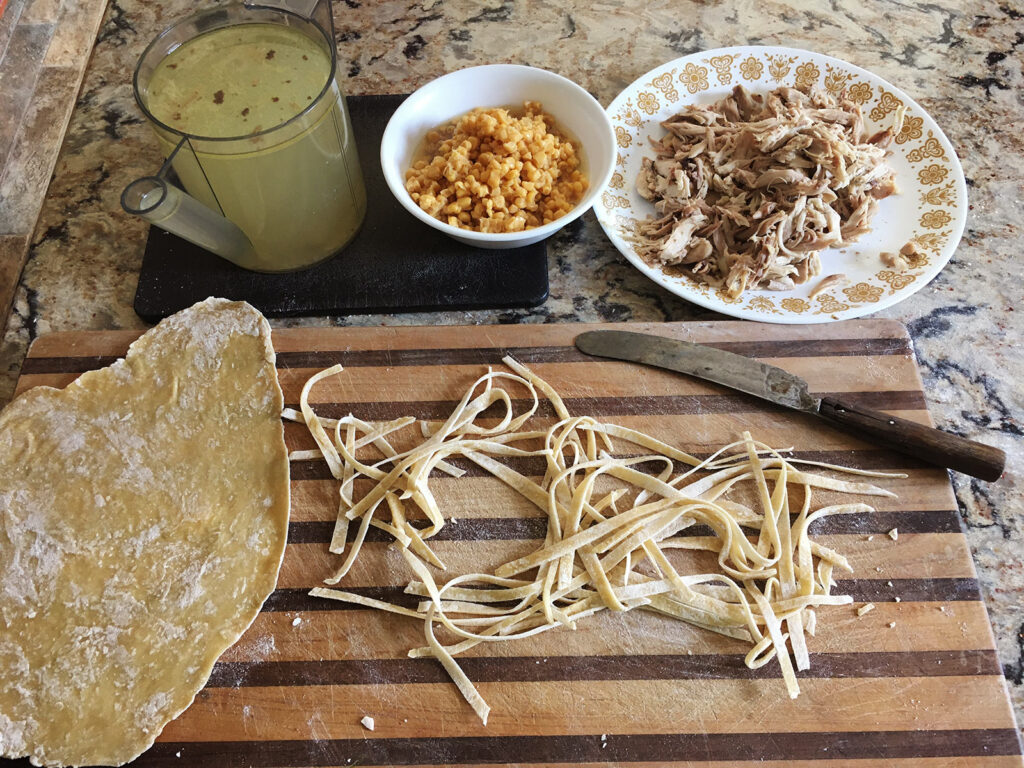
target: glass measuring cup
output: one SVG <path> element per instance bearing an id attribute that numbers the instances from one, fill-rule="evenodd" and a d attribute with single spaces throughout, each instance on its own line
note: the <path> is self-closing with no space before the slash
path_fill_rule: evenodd
<path id="1" fill-rule="evenodd" d="M 135 99 L 151 124 L 167 161 L 156 176 L 140 178 L 128 186 L 122 196 L 122 207 L 245 268 L 269 273 L 308 268 L 334 255 L 356 235 L 366 211 L 366 194 L 345 99 L 336 80 L 337 60 L 329 0 L 318 0 L 306 13 L 279 6 L 235 3 L 196 13 L 167 28 L 151 42 L 140 59 L 134 75 Z M 168 173 L 172 167 L 187 194 L 168 183 Z"/>

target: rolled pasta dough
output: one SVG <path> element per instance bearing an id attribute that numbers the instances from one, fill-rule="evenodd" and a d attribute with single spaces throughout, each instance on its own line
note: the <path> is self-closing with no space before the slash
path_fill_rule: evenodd
<path id="1" fill-rule="evenodd" d="M 62 391 L 44 386 L 27 391 L 0 414 L 0 755 L 29 758 L 36 765 L 120 765 L 146 750 L 168 722 L 187 708 L 205 683 L 218 656 L 250 625 L 275 584 L 286 541 L 289 505 L 289 471 L 280 415 L 283 403 L 268 324 L 259 312 L 245 303 L 210 298 L 163 321 L 132 344 L 125 358 L 106 368 L 85 373 Z"/>

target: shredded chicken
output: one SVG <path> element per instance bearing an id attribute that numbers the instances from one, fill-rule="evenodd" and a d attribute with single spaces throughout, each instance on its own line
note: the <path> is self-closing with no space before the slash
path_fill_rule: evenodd
<path id="1" fill-rule="evenodd" d="M 661 123 L 668 133 L 660 140 L 650 139 L 657 156 L 644 158 L 636 186 L 640 195 L 654 203 L 658 215 L 638 224 L 638 252 L 649 263 L 678 267 L 736 298 L 747 288 L 788 289 L 821 273 L 819 251 L 848 245 L 867 232 L 879 200 L 898 192 L 893 170 L 885 163 L 886 148 L 901 129 L 905 109 L 897 109 L 892 126 L 869 136 L 859 106 L 840 95 L 839 100 L 818 89 L 808 94 L 786 86 L 757 96 L 737 85 L 731 95 L 709 106 L 692 105 Z"/>
<path id="2" fill-rule="evenodd" d="M 900 249 L 899 253 L 885 252 L 880 253 L 880 258 L 885 265 L 900 271 L 905 271 L 911 269 L 915 269 L 922 265 L 924 255 L 918 249 L 916 245 L 913 241 L 909 241 Z"/>
<path id="3" fill-rule="evenodd" d="M 842 283 L 847 279 L 845 274 L 841 273 L 836 273 L 824 277 L 811 291 L 807 297 L 812 300 L 819 294 L 832 288 Z"/>

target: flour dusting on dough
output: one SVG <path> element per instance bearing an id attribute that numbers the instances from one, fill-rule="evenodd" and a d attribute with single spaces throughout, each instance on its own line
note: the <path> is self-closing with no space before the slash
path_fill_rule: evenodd
<path id="1" fill-rule="evenodd" d="M 247 304 L 210 298 L 164 321 L 134 343 L 125 358 L 106 368 L 85 373 L 62 391 L 42 386 L 26 392 L 0 413 L 0 617 L 6 629 L 0 643 L 0 757 L 29 757 L 36 765 L 122 765 L 148 748 L 167 722 L 185 709 L 205 683 L 217 657 L 250 625 L 275 584 L 286 538 L 288 510 L 288 467 L 280 416 L 282 404 L 267 321 Z"/>

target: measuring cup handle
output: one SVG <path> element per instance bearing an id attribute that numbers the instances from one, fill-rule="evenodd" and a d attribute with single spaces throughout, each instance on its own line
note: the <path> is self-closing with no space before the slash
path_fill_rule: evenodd
<path id="1" fill-rule="evenodd" d="M 251 241 L 238 226 L 217 212 L 204 205 L 168 180 L 172 160 L 188 139 L 183 137 L 155 176 L 142 177 L 131 182 L 121 194 L 121 205 L 124 210 L 211 252 L 243 266 L 252 262 L 254 251 Z"/>

